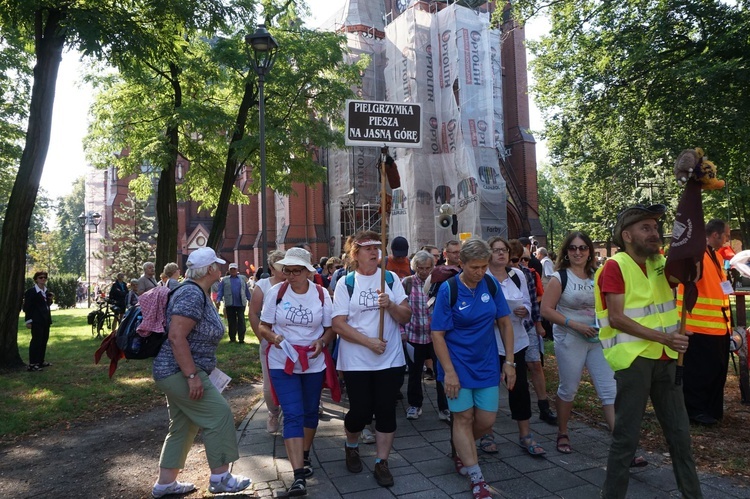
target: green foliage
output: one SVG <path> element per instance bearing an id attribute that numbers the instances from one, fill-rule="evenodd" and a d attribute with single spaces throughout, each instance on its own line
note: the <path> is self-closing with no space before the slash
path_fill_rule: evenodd
<path id="1" fill-rule="evenodd" d="M 164 403 L 164 396 L 154 385 L 151 372 L 152 360 L 121 361 L 113 378 L 108 377 L 109 360 L 105 355 L 98 366 L 92 362 L 93 354 L 102 341 L 91 335 L 91 326 L 86 324 L 87 309 L 71 309 L 52 312 L 53 320 L 46 357 L 55 365 L 31 376 L 26 371 L 0 375 L 0 415 L 0 442 L 5 443 L 19 437 L 61 424 L 85 420 L 103 421 L 114 412 L 140 412 Z M 225 339 L 219 346 L 217 352 L 218 366 L 232 378 L 232 385 L 254 382 L 260 379 L 260 368 L 256 338 L 251 334 L 247 339 L 252 345 L 229 344 Z M 23 345 L 28 345 L 30 333 L 20 320 L 18 324 L 18 340 Z M 28 352 L 24 347 L 22 351 L 24 359 Z"/>
<path id="2" fill-rule="evenodd" d="M 66 309 L 75 308 L 76 304 L 76 293 L 78 286 L 78 276 L 69 274 L 59 274 L 49 278 L 48 283 L 48 287 L 55 295 L 54 302 L 62 309 Z"/>
<path id="3" fill-rule="evenodd" d="M 57 202 L 57 224 L 58 228 L 55 239 L 60 244 L 60 251 L 56 254 L 57 268 L 59 272 L 74 274 L 80 276 L 85 274 L 85 235 L 79 224 L 78 216 L 85 212 L 85 177 L 80 177 L 74 181 L 72 191 L 69 195 L 59 198 Z"/>
<path id="4" fill-rule="evenodd" d="M 126 276 L 126 282 L 140 276 L 143 263 L 154 259 L 154 239 L 153 235 L 154 219 L 146 215 L 145 210 L 147 202 L 138 200 L 132 195 L 128 195 L 125 201 L 121 203 L 119 209 L 114 211 L 114 224 L 109 231 L 109 237 L 103 240 L 104 244 L 109 250 L 103 255 L 95 255 L 95 258 L 105 258 L 111 260 L 112 264 L 107 270 L 107 276 L 110 280 L 114 281 L 118 273 L 123 272 Z"/>
<path id="5" fill-rule="evenodd" d="M 738 3 L 692 0 L 606 2 L 599 0 L 566 0 L 547 4 L 544 11 L 551 23 L 550 33 L 529 46 L 536 57 L 532 64 L 537 83 L 533 91 L 545 118 L 551 166 L 559 171 L 559 188 L 572 222 L 600 227 L 610 224 L 620 209 L 635 202 L 664 202 L 675 207 L 680 193 L 671 173 L 674 159 L 682 149 L 701 146 L 719 166 L 719 176 L 727 180 L 728 192 L 703 195 L 706 217 L 719 216 L 725 219 L 730 211 L 733 225 L 743 228 L 747 242 L 750 211 L 747 159 L 750 155 L 750 143 L 745 139 L 750 131 L 750 95 L 746 91 L 750 78 L 750 11 Z M 541 1 L 521 1 L 518 10 L 529 14 L 542 6 Z"/>

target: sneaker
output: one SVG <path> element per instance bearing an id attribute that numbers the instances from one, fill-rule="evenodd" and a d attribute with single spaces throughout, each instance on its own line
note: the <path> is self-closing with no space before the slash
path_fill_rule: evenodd
<path id="1" fill-rule="evenodd" d="M 310 477 L 314 474 L 314 470 L 310 459 L 304 459 L 303 464 L 304 471 L 304 475 L 305 479 L 309 478 Z"/>
<path id="2" fill-rule="evenodd" d="M 451 411 L 448 409 L 443 409 L 445 410 L 441 410 L 438 412 L 438 416 L 439 420 L 449 422 L 451 421 Z"/>
<path id="3" fill-rule="evenodd" d="M 307 495 L 306 482 L 304 479 L 296 479 L 292 484 L 287 491 L 287 497 L 294 497 L 303 496 Z"/>
<path id="4" fill-rule="evenodd" d="M 407 409 L 406 415 L 406 419 L 413 420 L 417 420 L 422 413 L 422 409 L 417 407 L 411 406 Z"/>
<path id="5" fill-rule="evenodd" d="M 252 482 L 250 478 L 239 475 L 234 476 L 230 473 L 228 473 L 220 482 L 209 481 L 208 491 L 214 494 L 223 493 L 235 493 L 244 490 L 250 486 Z"/>
<path id="6" fill-rule="evenodd" d="M 151 493 L 153 498 L 160 498 L 169 495 L 178 495 L 185 494 L 191 492 L 196 488 L 194 484 L 186 482 L 175 481 L 167 487 L 162 489 L 154 485 Z"/>
<path id="7" fill-rule="evenodd" d="M 27 368 L 28 371 L 41 371 L 43 370 L 42 366 L 41 366 L 37 364 L 29 364 Z"/>
<path id="8" fill-rule="evenodd" d="M 481 481 L 472 485 L 472 493 L 474 499 L 484 499 L 492 497 L 490 489 L 486 481 Z"/>
<path id="9" fill-rule="evenodd" d="M 324 409 L 323 404 L 322 402 L 319 403 L 318 414 L 319 416 L 323 416 L 325 413 Z"/>
<path id="10" fill-rule="evenodd" d="M 53 365 L 49 362 L 43 362 L 41 365 L 41 367 L 49 367 Z"/>
<path id="11" fill-rule="evenodd" d="M 273 414 L 269 412 L 267 422 L 267 432 L 272 433 L 276 433 L 279 429 L 279 420 L 280 414 Z"/>
<path id="12" fill-rule="evenodd" d="M 353 448 L 349 447 L 345 444 L 345 456 L 346 466 L 348 470 L 352 473 L 360 473 L 363 469 L 358 447 Z"/>
<path id="13" fill-rule="evenodd" d="M 433 370 L 429 368 L 425 368 L 424 373 L 425 374 L 424 376 L 425 380 L 431 381 L 435 380 L 435 376 Z"/>
<path id="14" fill-rule="evenodd" d="M 367 444 L 373 444 L 377 441 L 375 437 L 370 429 L 366 427 L 362 431 L 360 436 L 362 443 Z"/>
<path id="15" fill-rule="evenodd" d="M 388 468 L 388 464 L 387 460 L 383 460 L 375 464 L 374 471 L 374 476 L 379 486 L 386 487 L 390 487 L 394 485 L 394 480 L 392 475 Z"/>

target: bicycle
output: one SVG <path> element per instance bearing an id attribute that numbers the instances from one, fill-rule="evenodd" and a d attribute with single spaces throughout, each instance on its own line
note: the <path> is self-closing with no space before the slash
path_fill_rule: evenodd
<path id="1" fill-rule="evenodd" d="M 110 300 L 105 298 L 97 303 L 98 307 L 94 314 L 94 319 L 92 322 L 92 336 L 96 336 L 98 338 L 105 336 L 104 331 L 111 331 L 113 328 L 113 324 L 116 324 L 117 320 L 117 315 L 110 310 Z"/>

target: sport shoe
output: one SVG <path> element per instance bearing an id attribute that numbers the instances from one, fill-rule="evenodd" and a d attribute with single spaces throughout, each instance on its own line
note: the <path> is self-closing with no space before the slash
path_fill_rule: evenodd
<path id="1" fill-rule="evenodd" d="M 244 490 L 250 486 L 252 482 L 250 478 L 239 475 L 234 476 L 230 473 L 229 473 L 219 482 L 209 481 L 208 491 L 214 494 L 223 493 L 235 493 Z"/>
<path id="2" fill-rule="evenodd" d="M 372 444 L 376 442 L 376 438 L 375 437 L 370 429 L 366 427 L 362 431 L 360 437 L 362 441 L 362 443 L 367 444 Z"/>
<path id="3" fill-rule="evenodd" d="M 474 499 L 484 499 L 492 497 L 490 489 L 486 481 L 481 481 L 472 485 L 472 493 Z"/>
<path id="4" fill-rule="evenodd" d="M 41 371 L 44 369 L 38 364 L 29 364 L 27 368 L 28 371 Z"/>
<path id="5" fill-rule="evenodd" d="M 406 419 L 413 420 L 417 420 L 422 413 L 422 409 L 417 407 L 411 406 L 407 409 L 406 415 Z"/>
<path id="6" fill-rule="evenodd" d="M 394 485 L 394 480 L 392 475 L 388 468 L 388 464 L 387 460 L 383 460 L 375 464 L 374 471 L 374 476 L 379 486 L 386 487 L 390 487 Z"/>
<path id="7" fill-rule="evenodd" d="M 363 469 L 358 447 L 353 448 L 349 447 L 345 444 L 345 456 L 346 466 L 348 470 L 352 473 L 360 473 Z"/>
<path id="8" fill-rule="evenodd" d="M 443 421 L 450 422 L 451 418 L 451 413 L 449 409 L 445 409 L 438 412 L 438 416 L 439 420 Z"/>
<path id="9" fill-rule="evenodd" d="M 279 428 L 279 420 L 280 414 L 273 414 L 269 412 L 267 422 L 267 432 L 274 433 L 278 432 Z"/>
<path id="10" fill-rule="evenodd" d="M 292 484 L 287 491 L 287 497 L 294 497 L 303 496 L 307 495 L 306 482 L 304 479 L 296 479 Z"/>
<path id="11" fill-rule="evenodd" d="M 425 380 L 431 381 L 435 380 L 435 376 L 433 370 L 425 367 L 424 371 L 425 377 L 424 375 Z"/>
<path id="12" fill-rule="evenodd" d="M 304 475 L 305 479 L 309 478 L 310 477 L 314 474 L 314 470 L 310 459 L 304 459 L 303 463 Z"/>
<path id="13" fill-rule="evenodd" d="M 160 498 L 169 495 L 175 495 L 186 494 L 196 489 L 195 485 L 191 483 L 175 481 L 167 487 L 163 489 L 159 488 L 155 484 L 151 492 L 153 498 Z"/>

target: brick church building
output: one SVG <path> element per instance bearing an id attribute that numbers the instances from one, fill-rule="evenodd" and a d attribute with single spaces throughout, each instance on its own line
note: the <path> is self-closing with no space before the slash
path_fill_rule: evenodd
<path id="1" fill-rule="evenodd" d="M 501 127 L 496 164 L 505 188 L 501 196 L 505 209 L 501 235 L 511 238 L 530 234 L 544 240 L 544 231 L 539 220 L 538 210 L 535 141 L 530 132 L 526 53 L 524 30 L 511 19 L 506 5 L 502 24 L 499 28 L 499 49 L 502 80 Z M 293 196 L 282 196 L 269 189 L 265 192 L 268 213 L 267 228 L 268 250 L 289 248 L 301 243 L 311 244 L 314 259 L 340 253 L 343 239 L 353 231 L 365 228 L 380 229 L 379 210 L 363 196 L 357 197 L 356 191 L 363 188 L 355 179 L 337 195 L 330 176 L 337 166 L 332 163 L 344 158 L 346 170 L 356 170 L 356 153 L 318 149 L 315 153 L 317 161 L 329 170 L 329 182 L 310 186 L 295 184 Z M 371 55 L 375 86 L 381 85 L 386 51 L 377 47 L 384 42 L 390 25 L 409 9 L 417 9 L 433 15 L 447 7 L 445 2 L 390 0 L 348 0 L 342 10 L 320 28 L 345 34 L 353 61 L 359 53 Z M 249 204 L 230 205 L 220 255 L 229 262 L 238 262 L 241 270 L 261 262 L 261 235 L 260 196 L 251 194 Z M 127 197 L 130 178 L 117 179 L 115 167 L 108 170 L 92 172 L 86 180 L 86 209 L 100 212 L 103 216 L 101 227 L 110 229 L 114 222 L 114 212 Z M 174 260 L 183 268 L 189 252 L 206 244 L 213 218 L 195 202 L 189 200 L 178 203 L 178 253 Z M 91 281 L 104 280 L 106 262 L 93 261 Z M 237 188 L 248 194 L 252 176 L 244 170 L 237 178 Z M 177 182 L 181 182 L 189 163 L 179 159 L 176 170 Z M 92 252 L 103 250 L 100 236 L 91 239 Z M 495 8 L 493 3 L 485 3 L 475 9 L 485 13 Z M 370 100 L 385 100 L 381 91 L 369 93 Z M 148 206 L 153 215 L 153 202 Z"/>

